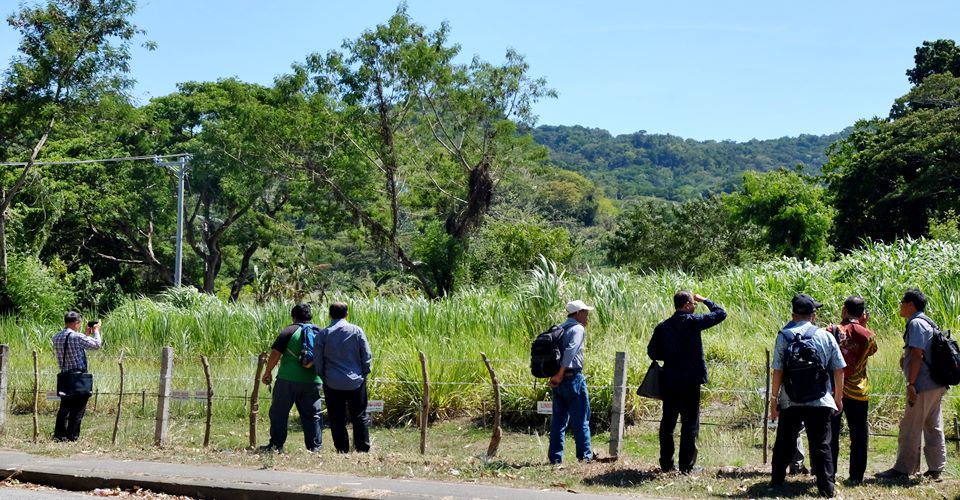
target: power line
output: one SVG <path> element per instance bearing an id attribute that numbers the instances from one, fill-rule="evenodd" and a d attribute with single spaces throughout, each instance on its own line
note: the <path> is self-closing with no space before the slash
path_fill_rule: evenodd
<path id="1" fill-rule="evenodd" d="M 80 164 L 101 163 L 144 160 L 153 160 L 171 158 L 179 158 L 191 156 L 190 154 L 184 153 L 179 154 L 161 155 L 135 156 L 99 159 L 79 160 L 53 161 L 37 161 L 32 164 L 37 166 L 44 165 L 69 165 Z M 29 162 L 0 162 L 0 166 L 27 166 Z"/>

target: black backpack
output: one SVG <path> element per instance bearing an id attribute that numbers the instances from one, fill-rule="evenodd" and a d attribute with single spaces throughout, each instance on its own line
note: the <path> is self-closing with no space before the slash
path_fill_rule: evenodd
<path id="1" fill-rule="evenodd" d="M 957 342 L 951 338 L 949 330 L 945 335 L 932 320 L 922 317 L 933 329 L 931 339 L 930 360 L 924 360 L 930 370 L 931 379 L 939 385 L 951 386 L 960 384 L 960 349 Z"/>
<path id="2" fill-rule="evenodd" d="M 553 325 L 547 330 L 537 336 L 532 343 L 531 348 L 531 372 L 534 377 L 541 378 L 549 378 L 556 374 L 560 369 L 560 363 L 563 352 L 561 344 L 564 332 L 564 329 L 557 325 Z"/>
<path id="3" fill-rule="evenodd" d="M 786 393 L 792 402 L 801 404 L 815 401 L 821 398 L 828 392 L 829 374 L 822 362 L 817 348 L 812 339 L 817 329 L 815 325 L 811 324 L 809 329 L 802 335 L 794 334 L 792 339 L 787 337 L 788 333 L 781 330 L 780 334 L 785 336 L 788 342 L 783 354 L 783 383 Z"/>

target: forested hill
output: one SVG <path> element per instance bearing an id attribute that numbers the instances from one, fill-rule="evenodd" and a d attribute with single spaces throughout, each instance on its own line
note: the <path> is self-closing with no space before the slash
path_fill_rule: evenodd
<path id="1" fill-rule="evenodd" d="M 741 182 L 743 172 L 751 170 L 766 171 L 803 164 L 806 173 L 818 173 L 826 160 L 825 151 L 829 145 L 849 134 L 849 130 L 829 135 L 804 135 L 767 140 L 753 140 L 741 143 L 730 141 L 700 141 L 661 134 L 648 134 L 644 131 L 614 137 L 606 130 L 572 126 L 541 126 L 533 130 L 534 141 L 549 148 L 553 162 L 563 168 L 580 172 L 601 185 L 609 197 L 619 198 L 641 195 L 680 200 L 702 193 L 730 190 Z"/>

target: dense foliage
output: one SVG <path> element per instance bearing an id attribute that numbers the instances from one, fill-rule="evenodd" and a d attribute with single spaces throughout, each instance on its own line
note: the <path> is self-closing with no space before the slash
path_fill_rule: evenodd
<path id="1" fill-rule="evenodd" d="M 699 141 L 661 134 L 649 134 L 644 131 L 614 137 L 608 131 L 577 126 L 541 126 L 533 131 L 534 140 L 550 149 L 550 159 L 559 166 L 582 173 L 604 187 L 608 195 L 617 199 L 639 195 L 678 200 L 722 191 L 729 192 L 741 183 L 743 174 L 748 171 L 768 171 L 799 166 L 808 174 L 818 174 L 821 166 L 826 160 L 825 152 L 828 146 L 845 136 L 846 132 L 824 136 L 806 135 L 768 140 L 753 140 L 741 143 L 730 141 Z"/>

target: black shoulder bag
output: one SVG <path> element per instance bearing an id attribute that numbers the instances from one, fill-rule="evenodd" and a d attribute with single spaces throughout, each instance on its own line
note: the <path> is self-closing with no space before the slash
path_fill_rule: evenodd
<path id="1" fill-rule="evenodd" d="M 75 369 L 74 370 L 62 371 L 57 375 L 57 392 L 59 397 L 86 396 L 91 396 L 93 387 L 93 378 L 91 374 L 81 370 Z M 60 366 L 64 365 L 70 345 L 69 341 L 71 333 L 69 333 L 64 341 L 63 355 L 60 361 Z"/>

